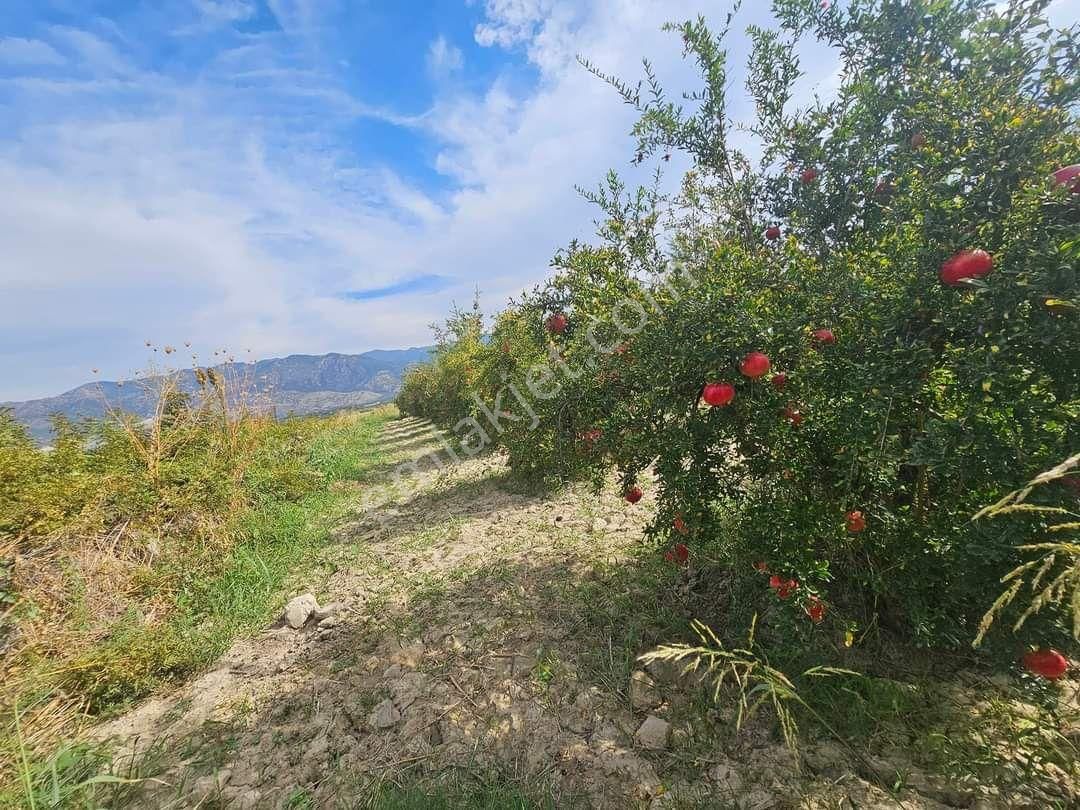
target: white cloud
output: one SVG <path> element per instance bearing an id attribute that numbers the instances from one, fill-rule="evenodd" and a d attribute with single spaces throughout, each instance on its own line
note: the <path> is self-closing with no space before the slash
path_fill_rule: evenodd
<path id="1" fill-rule="evenodd" d="M 487 47 L 495 45 L 509 47 L 532 40 L 545 18 L 549 16 L 555 4 L 555 0 L 486 0 L 485 9 L 486 20 L 476 27 L 474 36 L 478 44 Z"/>
<path id="2" fill-rule="evenodd" d="M 520 82 L 500 77 L 478 93 L 449 84 L 427 113 L 409 116 L 369 105 L 335 81 L 326 64 L 300 58 L 321 26 L 315 0 L 271 0 L 286 33 L 245 35 L 242 46 L 223 51 L 191 82 L 136 69 L 124 50 L 72 28 L 57 31 L 58 38 L 92 65 L 95 77 L 15 86 L 41 118 L 12 141 L 0 140 L 0 233 L 6 255 L 0 267 L 0 356 L 0 398 L 48 394 L 85 381 L 84 368 L 101 367 L 103 377 L 122 376 L 141 364 L 141 340 L 194 341 L 197 349 L 250 346 L 257 356 L 416 345 L 429 341 L 427 324 L 444 316 L 452 299 L 465 305 L 478 284 L 489 313 L 548 274 L 550 255 L 573 238 L 589 237 L 596 212 L 574 192 L 574 183 L 593 187 L 610 167 L 644 181 L 645 171 L 630 168 L 632 112 L 612 90 L 574 63 L 575 53 L 587 56 L 604 69 L 635 80 L 647 54 L 673 93 L 697 86 L 693 65 L 683 60 L 677 37 L 659 32 L 661 23 L 707 11 L 705 0 L 677 0 L 661 5 L 633 0 L 488 0 L 481 38 L 493 47 L 524 49 L 538 76 L 524 91 Z M 438 193 L 406 179 L 360 145 L 333 137 L 361 116 L 372 116 L 433 140 L 434 166 L 453 186 Z M 370 301 L 342 301 L 341 291 L 379 287 L 426 274 L 450 278 L 447 291 Z M 69 333 L 76 336 L 59 348 L 41 349 L 34 362 L 10 353 L 10 345 L 44 346 Z M 821 61 L 824 76 L 833 62 Z"/>
<path id="3" fill-rule="evenodd" d="M 254 3 L 249 0 L 193 0 L 195 7 L 206 20 L 217 23 L 228 23 L 246 20 L 252 17 L 256 10 Z"/>
<path id="4" fill-rule="evenodd" d="M 427 56 L 427 64 L 429 73 L 436 77 L 441 77 L 460 70 L 463 66 L 464 62 L 461 50 L 448 42 L 444 36 L 440 35 L 430 44 Z"/>
<path id="5" fill-rule="evenodd" d="M 113 45 L 90 31 L 64 26 L 55 26 L 50 30 L 54 39 L 64 43 L 80 57 L 83 65 L 97 75 L 121 75 L 132 72 L 131 66 L 119 53 Z"/>
<path id="6" fill-rule="evenodd" d="M 0 62 L 15 65 L 61 65 L 65 61 L 62 55 L 51 46 L 41 40 L 15 37 L 0 37 Z"/>

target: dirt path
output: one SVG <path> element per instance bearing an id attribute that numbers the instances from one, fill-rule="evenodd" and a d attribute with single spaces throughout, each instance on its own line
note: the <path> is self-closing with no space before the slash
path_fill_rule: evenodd
<path id="1" fill-rule="evenodd" d="M 900 806 L 844 768 L 838 748 L 822 782 L 810 783 L 796 774 L 791 758 L 765 727 L 715 736 L 685 718 L 694 694 L 673 672 L 654 669 L 631 688 L 625 656 L 601 649 L 580 620 L 583 610 L 607 610 L 604 598 L 585 606 L 568 596 L 588 588 L 599 566 L 616 565 L 641 543 L 650 498 L 636 508 L 580 487 L 545 496 L 514 493 L 498 458 L 476 459 L 442 467 L 427 457 L 396 487 L 372 485 L 360 493 L 358 512 L 324 552 L 338 569 L 317 595 L 332 615 L 295 630 L 284 624 L 235 645 L 213 670 L 167 698 L 157 699 L 101 729 L 101 735 L 122 739 L 141 773 L 157 777 L 126 801 L 130 807 L 365 807 L 385 784 L 407 784 L 463 769 L 472 774 L 494 773 L 552 797 L 556 805 L 613 808 L 692 806 L 766 808 L 815 801 L 821 806 Z M 383 438 L 391 457 L 384 474 L 439 447 L 429 425 L 404 418 L 390 424 Z M 941 807 L 934 799 L 918 796 L 903 806 Z M 714 725 L 729 728 L 731 717 L 718 717 Z"/>

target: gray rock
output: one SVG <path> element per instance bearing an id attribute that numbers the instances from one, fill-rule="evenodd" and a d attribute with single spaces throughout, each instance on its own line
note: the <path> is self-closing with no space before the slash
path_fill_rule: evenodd
<path id="1" fill-rule="evenodd" d="M 386 699 L 376 706 L 369 717 L 368 721 L 369 725 L 378 730 L 385 730 L 397 724 L 401 719 L 401 714 L 390 699 Z"/>
<path id="2" fill-rule="evenodd" d="M 331 602 L 324 606 L 316 606 L 310 617 L 316 621 L 323 622 L 332 617 L 338 617 L 343 610 L 344 606 L 340 603 L 336 602 Z"/>
<path id="3" fill-rule="evenodd" d="M 629 698 L 631 706 L 635 711 L 644 712 L 650 711 L 662 703 L 660 694 L 653 679 L 645 672 L 640 670 L 631 673 L 629 689 Z"/>
<path id="4" fill-rule="evenodd" d="M 285 608 L 284 617 L 287 624 L 294 629 L 299 629 L 304 626 L 312 615 L 319 607 L 316 598 L 310 593 L 306 593 L 289 601 Z"/>
<path id="5" fill-rule="evenodd" d="M 416 672 L 406 672 L 397 680 L 390 685 L 390 691 L 394 702 L 398 709 L 403 712 L 418 699 L 428 691 L 428 679 L 423 675 Z"/>
<path id="6" fill-rule="evenodd" d="M 725 763 L 720 763 L 713 767 L 709 772 L 709 777 L 715 782 L 722 792 L 730 796 L 734 796 L 741 793 L 743 785 L 743 779 L 732 764 Z"/>
<path id="7" fill-rule="evenodd" d="M 802 756 L 813 771 L 820 773 L 826 771 L 842 768 L 846 765 L 849 755 L 841 745 L 831 740 L 822 740 L 803 747 Z"/>
<path id="8" fill-rule="evenodd" d="M 651 750 L 663 750 L 667 747 L 671 733 L 671 727 L 669 723 L 661 718 L 651 714 L 643 722 L 635 734 L 635 740 L 641 747 Z"/>
<path id="9" fill-rule="evenodd" d="M 338 626 L 340 624 L 340 620 L 338 616 L 334 614 L 331 614 L 318 621 L 318 628 L 324 630 L 331 629 Z M 311 614 L 315 617 L 318 617 L 318 612 Z"/>

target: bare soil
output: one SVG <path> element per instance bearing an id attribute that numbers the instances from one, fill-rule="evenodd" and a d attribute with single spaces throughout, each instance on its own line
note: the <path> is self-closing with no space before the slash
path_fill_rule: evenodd
<path id="1" fill-rule="evenodd" d="M 427 454 L 438 447 L 431 427 L 414 419 L 391 422 L 383 437 L 390 458 L 383 475 L 391 483 L 396 463 L 421 459 L 398 483 L 358 487 L 356 512 L 324 553 L 338 570 L 322 583 L 298 583 L 296 594 L 313 589 L 331 616 L 294 630 L 283 622 L 233 646 L 212 672 L 98 729 L 98 737 L 118 739 L 136 772 L 153 776 L 124 800 L 143 807 L 329 808 L 371 806 L 386 785 L 436 784 L 451 774 L 496 774 L 561 807 L 629 808 L 648 807 L 1028 807 L 1067 806 L 1069 775 L 1061 774 L 1062 794 L 1003 794 L 910 771 L 900 749 L 880 769 L 906 775 L 894 793 L 835 741 L 813 741 L 801 763 L 779 740 L 767 713 L 736 733 L 732 711 L 708 705 L 707 697 L 672 666 L 634 674 L 619 650 L 602 648 L 582 617 L 606 609 L 601 573 L 640 553 L 651 494 L 637 507 L 579 485 L 554 493 L 518 492 L 498 456 L 437 464 Z M 580 604 L 581 593 L 593 593 L 590 605 Z"/>

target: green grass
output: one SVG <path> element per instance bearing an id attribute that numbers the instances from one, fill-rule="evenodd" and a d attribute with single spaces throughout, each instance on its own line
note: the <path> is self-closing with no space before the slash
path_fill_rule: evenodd
<path id="1" fill-rule="evenodd" d="M 468 780 L 452 779 L 447 784 L 410 786 L 403 788 L 385 788 L 378 792 L 366 806 L 372 810 L 553 810 L 557 806 L 555 800 L 546 794 L 536 797 L 533 793 L 499 778 L 480 779 L 474 776 Z"/>
<path id="2" fill-rule="evenodd" d="M 396 415 L 392 409 L 284 421 L 267 427 L 253 451 L 255 455 L 239 484 L 244 508 L 226 518 L 224 529 L 235 540 L 220 559 L 166 557 L 162 564 L 143 573 L 151 592 L 156 583 L 175 592 L 164 623 L 146 624 L 136 600 L 99 641 L 85 647 L 52 678 L 46 674 L 56 664 L 40 659 L 23 670 L 23 682 L 18 684 L 25 720 L 60 691 L 84 698 L 94 715 L 107 716 L 121 711 L 166 684 L 191 676 L 216 660 L 235 638 L 257 631 L 273 619 L 294 587 L 317 589 L 325 574 L 321 553 L 331 531 L 358 501 L 357 487 L 334 486 L 343 482 L 362 482 L 384 459 L 377 439 L 384 425 Z M 87 772 L 101 769 L 100 751 L 64 745 L 53 757 L 32 756 L 8 717 L 6 735 L 0 729 L 0 751 L 26 761 L 17 767 L 21 777 L 19 785 L 0 786 L 0 807 L 80 806 L 87 796 L 110 786 L 85 782 Z M 65 797 L 59 806 L 52 801 L 58 795 Z M 53 767 L 59 754 L 63 767 Z"/>
<path id="3" fill-rule="evenodd" d="M 318 554 L 334 525 L 342 519 L 356 500 L 356 492 L 333 490 L 333 484 L 343 481 L 363 481 L 365 472 L 382 460 L 376 437 L 393 412 L 382 410 L 275 425 L 266 448 L 267 456 L 278 453 L 281 445 L 301 439 L 308 447 L 306 464 L 320 483 L 298 499 L 273 488 L 277 482 L 255 479 L 252 507 L 234 519 L 234 530 L 241 539 L 219 571 L 208 577 L 191 576 L 177 595 L 175 612 L 165 627 L 148 627 L 133 621 L 120 623 L 91 655 L 78 677 L 98 713 L 111 713 L 125 708 L 165 682 L 184 677 L 207 666 L 224 652 L 233 639 L 264 627 L 283 606 L 287 584 L 318 581 Z"/>

